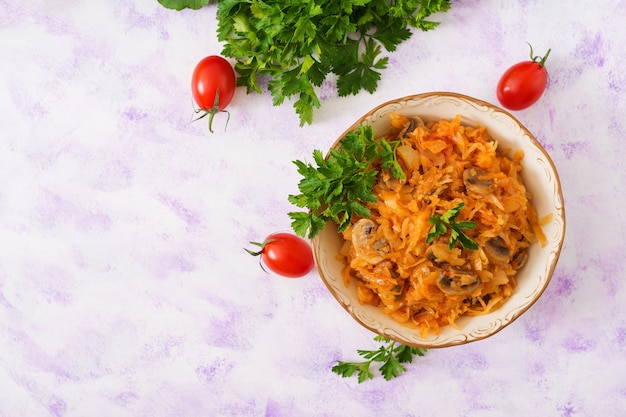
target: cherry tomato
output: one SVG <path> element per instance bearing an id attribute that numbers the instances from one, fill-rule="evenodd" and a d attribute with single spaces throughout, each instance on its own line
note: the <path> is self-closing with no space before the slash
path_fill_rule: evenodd
<path id="1" fill-rule="evenodd" d="M 533 57 L 532 45 L 530 51 L 531 60 L 518 63 L 509 68 L 502 76 L 497 86 L 497 98 L 504 107 L 510 110 L 521 110 L 527 108 L 536 102 L 541 96 L 545 90 L 547 83 L 547 71 L 545 67 L 545 63 L 550 53 L 550 48 L 544 57 Z"/>
<path id="2" fill-rule="evenodd" d="M 289 278 L 297 278 L 305 276 L 314 268 L 315 264 L 311 247 L 307 241 L 294 234 L 283 232 L 271 234 L 261 243 L 257 242 L 250 242 L 250 244 L 258 246 L 262 248 L 257 252 L 245 249 L 248 253 L 254 256 L 261 256 L 262 265 L 278 275 Z"/>
<path id="3" fill-rule="evenodd" d="M 209 130 L 213 133 L 212 126 L 213 116 L 220 111 L 224 111 L 233 98 L 236 86 L 236 76 L 233 68 L 227 60 L 219 56 L 213 55 L 204 58 L 198 63 L 193 72 L 191 84 L 192 94 L 195 101 L 200 108 L 195 112 L 203 114 L 195 120 L 197 120 L 209 115 Z"/>

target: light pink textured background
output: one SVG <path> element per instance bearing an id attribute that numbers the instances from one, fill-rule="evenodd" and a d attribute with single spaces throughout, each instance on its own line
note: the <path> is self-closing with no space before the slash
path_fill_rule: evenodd
<path id="1" fill-rule="evenodd" d="M 217 115 L 212 136 L 203 122 L 191 124 L 190 74 L 199 58 L 222 51 L 216 37 L 215 4 L 197 12 L 164 10 L 156 1 L 0 0 L 0 407 L 0 417 L 43 417 L 400 416 L 404 417 L 511 416 L 622 416 L 626 407 L 625 186 L 624 144 L 626 139 L 626 2 L 618 0 L 556 2 L 542 1 L 456 0 L 436 31 L 416 34 L 393 54 L 376 93 L 340 99 L 330 82 L 319 91 L 324 103 L 311 126 L 301 128 L 290 104 L 273 108 L 270 94 L 248 95 L 239 88 L 230 107 L 231 119 L 224 132 L 225 117 Z M 291 160 L 309 158 L 313 149 L 325 149 L 358 117 L 384 100 L 427 91 L 454 91 L 496 103 L 495 84 L 506 67 L 528 58 L 528 41 L 539 55 L 553 48 L 547 63 L 550 87 L 537 105 L 515 114 L 537 137 L 553 158 L 561 176 L 567 211 L 567 238 L 553 280 L 541 299 L 520 319 L 490 339 L 455 348 L 430 351 L 399 378 L 387 383 L 380 377 L 360 385 L 329 371 L 337 359 L 357 359 L 355 349 L 376 348 L 371 336 L 338 306 L 314 273 L 298 281 L 267 276 L 243 250 L 249 240 L 260 240 L 273 231 L 289 229 L 287 194 L 294 193 L 299 179 Z"/>

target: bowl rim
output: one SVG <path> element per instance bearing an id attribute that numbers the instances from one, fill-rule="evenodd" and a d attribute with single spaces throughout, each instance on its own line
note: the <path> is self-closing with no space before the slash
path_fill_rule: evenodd
<path id="1" fill-rule="evenodd" d="M 320 265 L 316 248 L 319 240 L 319 235 L 312 238 L 311 243 L 316 264 L 316 269 L 320 278 L 330 293 L 347 313 L 362 326 L 372 332 L 402 344 L 420 348 L 435 349 L 462 345 L 488 338 L 498 333 L 507 327 L 528 310 L 540 299 L 550 283 L 560 257 L 566 234 L 566 222 L 565 203 L 560 178 L 553 160 L 545 148 L 519 119 L 506 110 L 489 102 L 460 93 L 440 91 L 433 91 L 408 95 L 385 101 L 369 110 L 360 117 L 349 127 L 332 143 L 331 148 L 336 148 L 341 140 L 350 132 L 355 130 L 365 122 L 367 118 L 372 116 L 382 109 L 393 104 L 405 101 L 425 99 L 433 97 L 445 97 L 463 100 L 472 104 L 486 107 L 496 112 L 502 113 L 514 122 L 530 140 L 531 144 L 538 150 L 549 165 L 556 185 L 555 200 L 559 200 L 558 217 L 563 221 L 559 240 L 555 245 L 554 255 L 550 263 L 545 279 L 536 295 L 524 306 L 508 319 L 491 331 L 477 336 L 460 340 L 453 340 L 446 343 L 432 343 L 425 339 L 420 338 L 424 342 L 414 342 L 400 339 L 393 334 L 382 332 L 373 328 L 362 320 L 349 309 L 339 297 L 329 283 Z M 336 227 L 333 222 L 329 222 L 325 225 L 325 229 L 330 225 Z M 330 147 L 325 156 L 329 157 Z"/>

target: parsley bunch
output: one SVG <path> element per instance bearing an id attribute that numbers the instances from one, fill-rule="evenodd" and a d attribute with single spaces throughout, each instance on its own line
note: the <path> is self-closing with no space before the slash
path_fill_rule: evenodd
<path id="1" fill-rule="evenodd" d="M 383 138 L 375 139 L 371 126 L 362 125 L 355 131 L 349 132 L 339 143 L 339 149 L 331 148 L 326 159 L 321 150 L 314 150 L 313 157 L 316 166 L 298 160 L 293 161 L 302 177 L 298 185 L 300 194 L 288 196 L 288 201 L 301 208 L 309 208 L 307 212 L 301 211 L 287 213 L 292 221 L 292 227 L 298 236 L 311 238 L 319 233 L 328 221 L 333 221 L 337 224 L 339 233 L 344 231 L 349 225 L 354 214 L 364 217 L 370 217 L 370 210 L 366 207 L 366 203 L 378 201 L 372 190 L 376 182 L 379 169 L 389 170 L 395 178 L 405 178 L 404 172 L 397 160 L 396 149 L 401 141 L 388 141 Z"/>
<path id="2" fill-rule="evenodd" d="M 331 370 L 345 378 L 350 377 L 356 372 L 358 378 L 358 382 L 361 383 L 368 379 L 373 379 L 374 376 L 370 369 L 373 362 L 382 363 L 379 369 L 386 381 L 396 377 L 407 369 L 402 365 L 405 363 L 412 363 L 414 355 L 423 356 L 426 350 L 397 343 L 381 336 L 376 336 L 373 340 L 386 344 L 381 346 L 376 350 L 357 350 L 357 353 L 366 360 L 361 362 L 350 362 L 338 361 L 336 365 Z"/>
<path id="3" fill-rule="evenodd" d="M 259 77 L 269 77 L 268 88 L 273 97 L 273 104 L 278 105 L 293 97 L 297 98 L 293 105 L 302 125 L 312 123 L 314 108 L 320 108 L 320 102 L 315 90 L 333 73 L 336 77 L 336 85 L 340 96 L 354 95 L 363 90 L 374 92 L 389 59 L 382 56 L 382 49 L 392 53 L 399 44 L 411 37 L 411 29 L 432 30 L 439 24 L 426 19 L 434 13 L 447 11 L 450 7 L 450 0 L 218 0 L 218 40 L 224 42 L 223 55 L 236 59 L 236 70 L 238 74 L 238 85 L 247 87 L 247 92 L 261 92 Z M 209 0 L 158 0 L 164 3 L 189 3 L 195 5 Z"/>

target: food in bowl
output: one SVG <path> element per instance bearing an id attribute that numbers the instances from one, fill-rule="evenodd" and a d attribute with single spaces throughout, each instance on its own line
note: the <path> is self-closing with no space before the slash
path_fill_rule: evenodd
<path id="1" fill-rule="evenodd" d="M 362 126 L 369 126 L 379 136 L 392 134 L 399 128 L 392 126 L 393 117 L 402 116 L 409 119 L 419 117 L 425 125 L 444 119 L 452 121 L 460 115 L 460 124 L 466 128 L 484 128 L 487 135 L 497 142 L 497 148 L 511 159 L 510 166 L 521 165 L 519 176 L 539 220 L 533 220 L 530 224 L 541 224 L 540 232 L 531 228 L 532 232 L 508 249 L 511 260 L 521 247 L 528 245 L 515 262 L 526 260 L 513 277 L 515 284 L 506 300 L 498 302 L 482 299 L 490 310 L 479 315 L 462 315 L 455 318 L 452 324 L 439 325 L 438 330 L 430 329 L 427 334 L 416 327 L 415 323 L 400 322 L 384 311 L 384 306 L 367 303 L 360 298 L 357 278 L 346 279 L 350 235 L 344 238 L 345 230 L 337 230 L 343 226 L 337 221 L 328 221 L 311 240 L 319 276 L 339 303 L 355 320 L 368 329 L 382 336 L 407 345 L 426 348 L 436 348 L 458 345 L 483 339 L 501 331 L 528 310 L 540 297 L 549 283 L 559 257 L 565 234 L 565 213 L 559 177 L 551 158 L 531 133 L 509 113 L 486 102 L 456 93 L 436 92 L 408 96 L 381 104 L 357 120 L 341 135 L 331 149 L 337 149 L 342 139 Z M 451 223 L 472 219 L 472 202 L 466 200 Z M 433 240 L 437 248 L 445 249 L 451 235 L 449 226 L 445 233 Z M 455 201 L 442 204 L 432 216 L 446 216 L 446 209 L 458 207 Z M 424 253 L 417 261 L 424 263 L 443 254 L 427 253 L 424 248 Z M 460 227 L 461 231 L 479 242 L 483 239 L 475 234 L 473 229 Z M 511 210 L 514 198 L 510 197 L 504 207 Z M 434 292 L 439 291 L 436 282 L 428 288 Z M 421 246 L 426 237 L 422 232 L 419 237 Z M 428 227 L 434 227 L 427 217 Z M 355 224 L 359 219 L 355 218 L 350 224 Z M 523 160 L 515 160 L 523 154 Z"/>
<path id="2" fill-rule="evenodd" d="M 345 241 L 339 253 L 346 266 L 342 271 L 346 284 L 355 281 L 359 303 L 376 306 L 397 321 L 416 328 L 423 338 L 432 332 L 437 335 L 443 326 L 455 326 L 458 317 L 486 314 L 500 307 L 515 291 L 517 273 L 528 259 L 528 247 L 535 242 L 545 246 L 546 242 L 532 199 L 521 178 L 523 151 L 516 149 L 500 148 L 484 126 L 466 126 L 461 123 L 461 116 L 424 122 L 420 117 L 390 113 L 390 130 L 384 136 L 386 141 L 393 144 L 402 172 L 397 178 L 390 170 L 378 169 L 378 178 L 373 190 L 377 200 L 366 204 L 371 214 L 367 217 L 353 216 L 350 225 L 341 233 Z"/>

